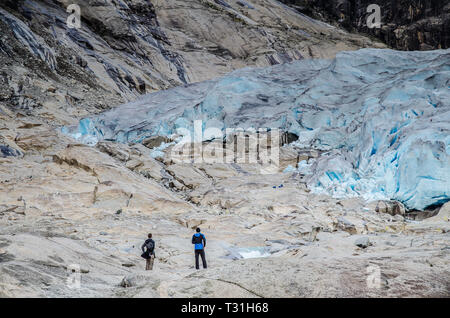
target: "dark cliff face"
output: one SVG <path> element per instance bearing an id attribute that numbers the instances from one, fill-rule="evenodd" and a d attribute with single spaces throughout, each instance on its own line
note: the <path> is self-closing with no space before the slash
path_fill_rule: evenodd
<path id="1" fill-rule="evenodd" d="M 446 0 L 280 0 L 300 11 L 315 18 L 339 25 L 350 31 L 359 31 L 377 37 L 393 48 L 403 50 L 420 50 L 445 49 L 450 47 L 450 1 Z M 376 4 L 380 6 L 381 12 L 381 28 L 367 28 L 366 21 L 368 15 L 367 8 L 370 4 Z"/>

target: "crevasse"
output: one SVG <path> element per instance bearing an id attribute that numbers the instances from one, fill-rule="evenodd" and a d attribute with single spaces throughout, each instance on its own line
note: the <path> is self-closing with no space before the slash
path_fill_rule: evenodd
<path id="1" fill-rule="evenodd" d="M 86 143 L 93 144 L 98 140 L 111 139 L 120 142 L 139 142 L 150 135 L 169 135 L 175 133 L 177 128 L 185 128 L 192 131 L 194 120 L 203 119 L 203 130 L 209 127 L 272 128 L 279 128 L 297 134 L 300 138 L 296 143 L 303 147 L 319 149 L 326 151 L 320 158 L 301 167 L 308 173 L 308 184 L 315 192 L 324 192 L 339 197 L 363 196 L 368 199 L 395 199 L 401 201 L 410 209 L 421 209 L 450 200 L 450 49 L 422 52 L 402 52 L 390 50 L 363 49 L 358 51 L 339 53 L 334 60 L 304 60 L 267 68 L 241 69 L 221 78 L 153 93 L 95 117 L 83 119 L 77 127 L 64 127 L 62 131 Z"/>

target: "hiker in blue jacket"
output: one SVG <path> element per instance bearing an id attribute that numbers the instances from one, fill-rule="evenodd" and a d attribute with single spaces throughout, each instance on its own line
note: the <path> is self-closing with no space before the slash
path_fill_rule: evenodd
<path id="1" fill-rule="evenodd" d="M 192 238 L 192 244 L 195 244 L 195 263 L 197 271 L 199 268 L 199 255 L 200 255 L 202 259 L 203 267 L 206 270 L 207 266 L 204 248 L 206 247 L 206 240 L 205 236 L 201 233 L 200 232 L 200 228 L 197 228 L 196 231 L 197 233 L 194 234 Z"/>

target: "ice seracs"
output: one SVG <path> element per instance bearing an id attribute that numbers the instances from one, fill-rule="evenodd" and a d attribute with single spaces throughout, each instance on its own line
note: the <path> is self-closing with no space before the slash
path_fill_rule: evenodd
<path id="1" fill-rule="evenodd" d="M 267 68 L 241 69 L 221 78 L 150 94 L 95 117 L 83 119 L 78 127 L 64 128 L 65 132 L 87 143 L 94 143 L 98 140 L 111 139 L 120 142 L 140 142 L 150 135 L 172 135 L 180 128 L 193 131 L 195 120 L 203 120 L 202 130 L 215 127 L 223 130 L 228 127 L 255 128 L 279 128 L 298 135 L 297 146 L 322 150 L 323 154 L 312 162 L 303 162 L 300 168 L 309 173 L 308 186 L 317 192 L 324 192 L 340 197 L 362 196 L 368 199 L 394 199 L 400 201 L 409 209 L 423 209 L 431 205 L 444 203 L 450 199 L 450 49 L 422 52 L 402 52 L 390 50 L 363 49 L 358 51 L 339 53 L 334 60 L 304 60 Z"/>

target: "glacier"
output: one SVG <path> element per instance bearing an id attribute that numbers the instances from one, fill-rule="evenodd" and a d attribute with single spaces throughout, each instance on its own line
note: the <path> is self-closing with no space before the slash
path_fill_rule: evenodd
<path id="1" fill-rule="evenodd" d="M 400 201 L 409 209 L 420 209 L 450 201 L 450 49 L 421 52 L 405 52 L 383 49 L 362 49 L 357 51 L 338 53 L 334 60 L 305 60 L 264 68 L 246 68 L 235 71 L 221 78 L 179 87 L 146 95 L 132 102 L 95 116 L 82 119 L 78 126 L 61 128 L 63 132 L 86 144 L 94 144 L 100 140 L 111 140 L 125 143 L 140 142 L 150 135 L 174 135 L 181 127 L 193 132 L 195 120 L 203 120 L 202 130 L 215 127 L 223 130 L 228 127 L 253 128 L 277 128 L 296 134 L 299 138 L 295 143 L 297 147 L 318 149 L 323 152 L 319 158 L 302 163 L 297 169 L 307 174 L 308 185 L 314 192 L 327 193 L 337 197 L 361 196 L 367 199 L 394 199 Z"/>

